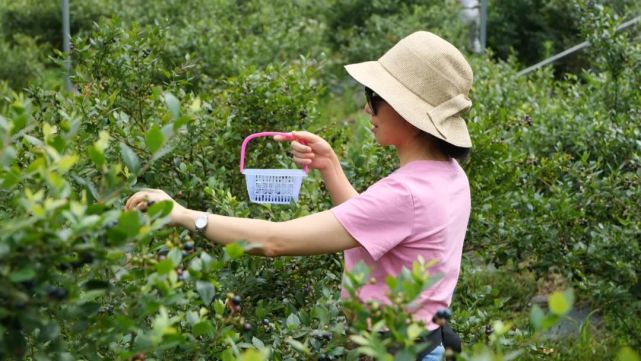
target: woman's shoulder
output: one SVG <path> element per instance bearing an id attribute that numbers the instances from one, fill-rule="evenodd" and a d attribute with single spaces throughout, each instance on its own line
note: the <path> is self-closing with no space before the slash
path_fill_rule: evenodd
<path id="1" fill-rule="evenodd" d="M 385 178 L 380 181 L 388 183 L 401 184 L 406 191 L 413 194 L 422 194 L 431 193 L 431 191 L 437 191 L 440 193 L 449 189 L 457 189 L 469 187 L 468 179 L 463 168 L 459 165 L 457 161 L 452 159 L 451 161 L 435 161 L 423 160 L 411 162 L 398 169 Z"/>

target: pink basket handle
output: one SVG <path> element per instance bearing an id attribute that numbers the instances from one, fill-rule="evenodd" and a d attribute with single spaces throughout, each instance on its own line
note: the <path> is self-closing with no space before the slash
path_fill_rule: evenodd
<path id="1" fill-rule="evenodd" d="M 279 135 L 283 136 L 289 140 L 293 140 L 297 138 L 291 133 L 279 132 L 260 132 L 256 133 L 250 135 L 245 138 L 241 146 L 240 163 L 240 170 L 242 174 L 244 174 L 245 164 L 245 157 L 247 144 L 253 139 L 259 137 L 263 137 Z M 309 166 L 305 165 L 303 170 L 308 174 Z M 301 140 L 301 144 L 305 142 Z"/>

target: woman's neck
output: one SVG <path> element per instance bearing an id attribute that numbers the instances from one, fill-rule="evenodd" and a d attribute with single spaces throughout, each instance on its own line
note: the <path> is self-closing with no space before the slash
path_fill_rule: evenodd
<path id="1" fill-rule="evenodd" d="M 399 158 L 401 167 L 413 161 L 422 160 L 447 161 L 451 159 L 438 150 L 435 143 L 427 137 L 419 136 L 411 137 L 405 142 L 396 146 L 397 154 Z"/>

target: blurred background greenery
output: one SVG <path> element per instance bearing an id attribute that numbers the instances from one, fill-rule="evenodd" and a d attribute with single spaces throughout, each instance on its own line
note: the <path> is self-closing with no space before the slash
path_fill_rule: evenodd
<path id="1" fill-rule="evenodd" d="M 148 218 L 120 212 L 123 202 L 136 186 L 162 187 L 187 206 L 230 215 L 284 220 L 331 207 L 317 173 L 305 180 L 300 202 L 292 207 L 250 206 L 237 164 L 242 137 L 257 131 L 308 129 L 331 141 L 350 180 L 360 192 L 395 168 L 390 151 L 373 145 L 360 89 L 341 68 L 346 63 L 375 59 L 407 33 L 429 29 L 465 51 L 474 69 L 473 107 L 467 117 L 474 144 L 472 156 L 463 162 L 472 186 L 473 206 L 459 285 L 453 303 L 453 325 L 469 347 L 464 359 L 583 360 L 639 360 L 632 350 L 641 350 L 641 238 L 639 210 L 641 195 L 641 51 L 639 26 L 616 33 L 614 27 L 641 13 L 641 4 L 635 1 L 488 1 L 487 51 L 473 55 L 456 1 L 312 1 L 214 0 L 174 1 L 109 0 L 71 1 L 73 95 L 64 92 L 60 1 L 15 0 L 0 5 L 0 161 L 0 332 L 4 346 L 0 358 L 55 359 L 236 359 L 354 359 L 347 346 L 349 337 L 367 331 L 351 327 L 340 310 L 341 255 L 305 258 L 264 259 L 238 256 L 174 230 L 161 229 L 163 209 Z M 574 289 L 574 308 L 553 328 L 541 326 L 534 307 L 556 290 Z M 256 167 L 291 166 L 284 147 L 267 141 L 253 142 L 248 162 Z M 594 46 L 526 76 L 518 76 L 517 71 L 586 39 Z M 242 298 L 242 311 L 227 306 L 230 292 Z M 271 349 L 270 355 L 242 354 L 243 349 Z"/>

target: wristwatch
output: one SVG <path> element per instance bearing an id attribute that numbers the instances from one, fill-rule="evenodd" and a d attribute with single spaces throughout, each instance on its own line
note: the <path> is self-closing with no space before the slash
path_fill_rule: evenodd
<path id="1" fill-rule="evenodd" d="M 195 231 L 202 234 L 206 230 L 208 223 L 208 213 L 202 213 L 196 218 L 194 223 L 195 227 Z"/>

